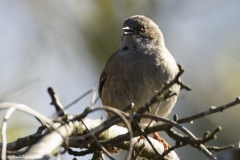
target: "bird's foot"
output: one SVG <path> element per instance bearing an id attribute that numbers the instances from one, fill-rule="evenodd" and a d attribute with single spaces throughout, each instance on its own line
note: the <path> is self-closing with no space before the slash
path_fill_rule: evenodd
<path id="1" fill-rule="evenodd" d="M 159 136 L 157 132 L 154 132 L 153 134 L 153 138 L 157 140 L 163 144 L 164 148 L 164 150 L 168 150 L 171 146 L 161 137 Z"/>

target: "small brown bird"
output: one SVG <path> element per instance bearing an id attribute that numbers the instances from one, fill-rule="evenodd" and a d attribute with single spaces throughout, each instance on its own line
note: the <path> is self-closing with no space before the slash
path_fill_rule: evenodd
<path id="1" fill-rule="evenodd" d="M 123 35 L 120 44 L 119 49 L 112 54 L 109 59 L 100 77 L 98 92 L 104 106 L 105 105 L 110 106 L 121 110 L 122 109 L 133 102 L 135 107 L 130 112 L 134 112 L 150 98 L 154 95 L 154 91 L 160 89 L 165 84 L 174 79 L 179 70 L 175 60 L 165 46 L 163 35 L 158 26 L 150 19 L 141 15 L 135 15 L 126 19 L 123 25 Z M 179 92 L 180 86 L 176 84 L 171 87 L 172 92 L 178 94 L 158 104 L 151 106 L 152 110 L 152 114 L 155 114 L 161 117 L 167 117 L 170 113 L 176 102 Z M 150 120 L 145 119 L 139 123 L 143 126 L 147 126 L 150 122 Z M 154 137 L 158 138 L 155 133 Z M 156 110 L 158 106 L 158 111 Z M 167 148 L 166 143 L 165 146 Z"/>

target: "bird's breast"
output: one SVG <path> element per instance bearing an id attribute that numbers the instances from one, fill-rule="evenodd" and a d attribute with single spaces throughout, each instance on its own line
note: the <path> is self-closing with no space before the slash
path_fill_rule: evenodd
<path id="1" fill-rule="evenodd" d="M 136 108 L 134 110 L 138 107 L 142 105 L 145 101 L 154 95 L 154 91 L 160 89 L 165 82 L 171 77 L 168 74 L 167 69 L 161 66 L 161 59 L 157 59 L 156 54 L 141 54 L 141 53 L 133 55 L 128 54 L 123 52 L 114 58 L 117 58 L 113 67 L 109 72 L 106 82 L 109 85 L 103 94 L 108 98 L 103 98 L 108 101 L 107 104 L 116 108 L 120 109 L 128 105 L 133 102 Z"/>

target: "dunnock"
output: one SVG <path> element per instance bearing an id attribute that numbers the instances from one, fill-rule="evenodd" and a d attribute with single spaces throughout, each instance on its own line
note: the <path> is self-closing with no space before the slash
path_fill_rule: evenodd
<path id="1" fill-rule="evenodd" d="M 150 98 L 154 95 L 154 91 L 160 89 L 165 84 L 174 79 L 179 70 L 175 60 L 165 46 L 163 35 L 158 26 L 150 19 L 141 15 L 135 15 L 126 19 L 123 25 L 123 30 L 124 30 L 118 50 L 113 53 L 110 57 L 100 77 L 98 92 L 104 106 L 105 105 L 110 106 L 121 110 L 122 109 L 133 102 L 134 106 L 130 113 L 135 111 Z M 172 92 L 178 94 L 166 100 L 152 106 L 152 113 L 162 117 L 167 117 L 175 104 L 179 93 L 180 86 L 176 84 L 171 87 Z M 141 121 L 141 125 L 148 125 L 149 121 L 145 119 Z M 159 107 L 157 113 L 155 113 L 157 107 Z"/>

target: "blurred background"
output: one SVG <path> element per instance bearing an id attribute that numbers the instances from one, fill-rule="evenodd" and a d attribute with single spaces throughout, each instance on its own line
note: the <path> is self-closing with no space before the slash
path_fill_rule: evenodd
<path id="1" fill-rule="evenodd" d="M 228 1 L 223 0 L 213 1 L 200 0 L 196 1 L 178 0 L 167 1 L 161 0 L 146 1 L 142 0 L 122 1 L 112 1 L 108 0 L 96 1 L 91 0 L 87 1 L 79 0 L 61 1 L 61 5 L 58 0 L 26 1 L 1 1 L 0 10 L 0 102 L 8 101 L 25 104 L 46 116 L 51 116 L 55 110 L 50 104 L 51 100 L 46 90 L 50 85 L 55 89 L 63 105 L 68 104 L 93 87 L 97 88 L 100 74 L 110 54 L 114 52 L 118 47 L 122 33 L 122 22 L 131 15 L 141 14 L 150 18 L 158 24 L 164 35 L 166 46 L 175 58 L 177 62 L 181 63 L 186 71 L 181 78 L 194 89 L 190 92 L 182 91 L 177 103 L 170 117 L 176 113 L 180 118 L 198 113 L 207 109 L 211 106 L 218 106 L 234 100 L 236 96 L 240 94 L 240 20 L 240 1 L 236 0 Z M 219 133 L 218 139 L 208 145 L 225 145 L 239 141 L 240 105 L 222 112 L 194 121 L 193 125 L 188 124 L 184 125 L 197 136 L 201 137 L 206 130 L 212 131 L 219 125 L 223 127 L 223 131 Z M 10 119 L 7 135 L 10 142 L 27 135 L 34 133 L 39 124 L 34 118 L 20 112 L 15 112 Z M 195 160 L 207 159 L 202 152 L 190 147 L 185 147 L 175 150 L 181 159 L 189 159 L 194 156 Z M 91 94 L 67 110 L 69 114 L 81 113 L 85 107 L 90 106 Z M 99 112 L 91 116 L 97 119 L 107 115 Z M 166 140 L 173 146 L 173 141 L 165 136 Z M 92 156 L 85 156 L 77 159 L 90 159 Z M 4 115 L 5 111 L 1 109 L 0 118 Z M 65 155 L 65 159 L 71 159 L 74 157 Z M 121 154 L 116 156 L 117 159 L 123 159 Z"/>

